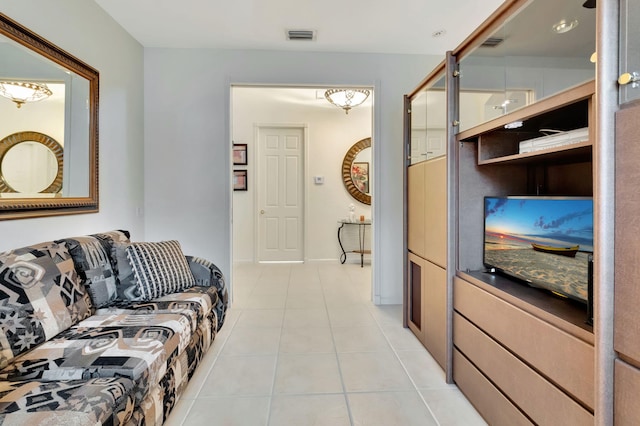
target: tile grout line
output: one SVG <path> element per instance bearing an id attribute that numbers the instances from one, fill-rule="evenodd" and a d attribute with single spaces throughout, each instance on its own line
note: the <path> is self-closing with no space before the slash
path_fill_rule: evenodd
<path id="1" fill-rule="evenodd" d="M 320 283 L 323 289 L 323 298 L 326 312 L 329 323 L 329 327 L 331 335 L 332 342 L 334 347 L 334 352 L 336 360 L 339 376 L 343 391 L 342 395 L 343 395 L 345 402 L 350 425 L 355 426 L 355 425 L 346 387 L 344 380 L 342 369 L 338 352 L 335 340 L 334 332 L 334 328 L 332 324 L 326 299 L 324 293 L 324 285 L 321 279 Z M 351 277 L 349 275 L 349 281 L 351 281 Z"/>
<path id="2" fill-rule="evenodd" d="M 271 418 L 275 388 L 276 381 L 278 370 L 278 365 L 280 357 L 280 346 L 282 342 L 282 336 L 284 325 L 284 320 L 286 313 L 286 304 L 289 292 L 289 288 L 291 280 L 291 265 L 288 266 L 289 272 L 287 279 L 287 287 L 285 295 L 285 302 L 283 310 L 283 314 L 280 326 L 280 333 L 279 337 L 278 346 L 275 356 L 275 364 L 270 395 L 269 396 L 269 404 L 266 415 L 266 426 L 268 426 L 271 422 Z"/>
<path id="3" fill-rule="evenodd" d="M 184 417 L 180 423 L 180 426 L 184 425 L 184 423 L 188 417 L 192 410 L 196 400 L 200 399 L 200 394 L 215 365 L 218 363 L 219 357 L 223 350 L 233 330 L 239 319 L 239 316 L 229 329 L 229 334 L 222 344 L 220 350 L 211 363 L 211 365 L 207 370 L 205 379 L 200 384 L 198 389 L 193 398 L 189 399 L 184 399 L 191 401 L 190 407 L 186 412 Z M 211 350 L 212 345 L 215 341 L 215 336 L 212 342 L 207 351 Z M 184 398 L 180 397 L 178 401 Z M 216 331 L 216 338 L 218 333 Z M 242 314 L 242 310 L 240 314 Z M 206 354 L 202 357 L 206 356 Z M 225 315 L 226 318 L 226 312 Z"/>
<path id="4" fill-rule="evenodd" d="M 394 355 L 402 367 L 413 386 L 415 391 L 417 392 L 420 398 L 435 421 L 437 426 L 441 426 L 439 421 L 435 414 L 429 405 L 420 391 L 413 378 L 409 372 L 401 358 L 400 358 L 396 349 L 391 343 L 388 337 L 377 318 L 374 314 L 371 313 L 371 309 L 368 309 L 373 318 L 380 330 L 388 344 L 391 348 Z"/>
<path id="5" fill-rule="evenodd" d="M 190 402 L 189 408 L 187 409 L 185 414 L 184 416 L 179 422 L 178 426 L 183 426 L 195 402 L 195 398 L 190 400 L 184 400 Z M 171 419 L 171 415 L 174 414 L 173 409 L 174 411 L 177 404 L 177 402 L 179 402 L 181 398 L 176 402 L 176 404 L 172 409 L 172 411 L 169 416 L 169 419 L 166 420 Z"/>

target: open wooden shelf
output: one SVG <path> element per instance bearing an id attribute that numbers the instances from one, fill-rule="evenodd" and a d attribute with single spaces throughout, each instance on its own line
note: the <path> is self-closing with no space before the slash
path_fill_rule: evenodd
<path id="1" fill-rule="evenodd" d="M 469 129 L 460 132 L 457 137 L 459 141 L 473 141 L 481 135 L 498 130 L 504 130 L 505 125 L 518 121 L 524 121 L 526 126 L 531 127 L 531 130 L 539 130 L 530 126 L 531 120 L 543 116 L 547 113 L 552 113 L 556 114 L 564 109 L 582 101 L 587 101 L 592 98 L 595 92 L 595 81 L 590 81 L 524 107 Z M 576 128 L 581 126 L 571 125 L 568 123 L 567 128 Z M 569 119 L 572 118 L 571 114 L 567 114 Z"/>
<path id="2" fill-rule="evenodd" d="M 479 160 L 478 165 L 501 164 L 520 164 L 540 162 L 559 164 L 570 162 L 584 162 L 592 160 L 592 144 L 590 140 L 569 145 L 561 146 L 538 151 L 520 154 L 516 154 L 493 158 L 486 160 Z"/>

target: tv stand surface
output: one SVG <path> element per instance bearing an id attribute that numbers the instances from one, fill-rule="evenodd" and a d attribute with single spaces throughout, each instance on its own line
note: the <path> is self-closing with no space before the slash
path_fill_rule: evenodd
<path id="1" fill-rule="evenodd" d="M 593 327 L 587 323 L 587 306 L 578 302 L 556 296 L 543 289 L 533 287 L 496 272 L 490 272 L 486 270 L 457 272 L 461 278 L 506 301 L 523 310 L 528 312 L 593 345 Z"/>

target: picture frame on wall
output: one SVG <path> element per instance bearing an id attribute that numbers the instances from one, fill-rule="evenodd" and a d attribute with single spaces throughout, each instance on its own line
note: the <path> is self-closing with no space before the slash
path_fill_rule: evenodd
<path id="1" fill-rule="evenodd" d="M 233 144 L 233 165 L 248 165 L 247 150 L 247 144 Z"/>
<path id="2" fill-rule="evenodd" d="M 233 170 L 233 187 L 234 191 L 247 191 L 247 170 Z"/>

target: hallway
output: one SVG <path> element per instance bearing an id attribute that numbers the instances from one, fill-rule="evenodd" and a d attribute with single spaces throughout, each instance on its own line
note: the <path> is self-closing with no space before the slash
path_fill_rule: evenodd
<path id="1" fill-rule="evenodd" d="M 352 264 L 309 263 L 305 264 L 237 264 L 234 271 L 234 302 L 224 325 L 174 410 L 167 425 L 301 425 L 385 425 L 485 425 L 481 418 L 456 387 L 445 383 L 444 373 L 409 330 L 402 327 L 401 305 L 374 306 L 370 301 L 371 267 Z"/>

